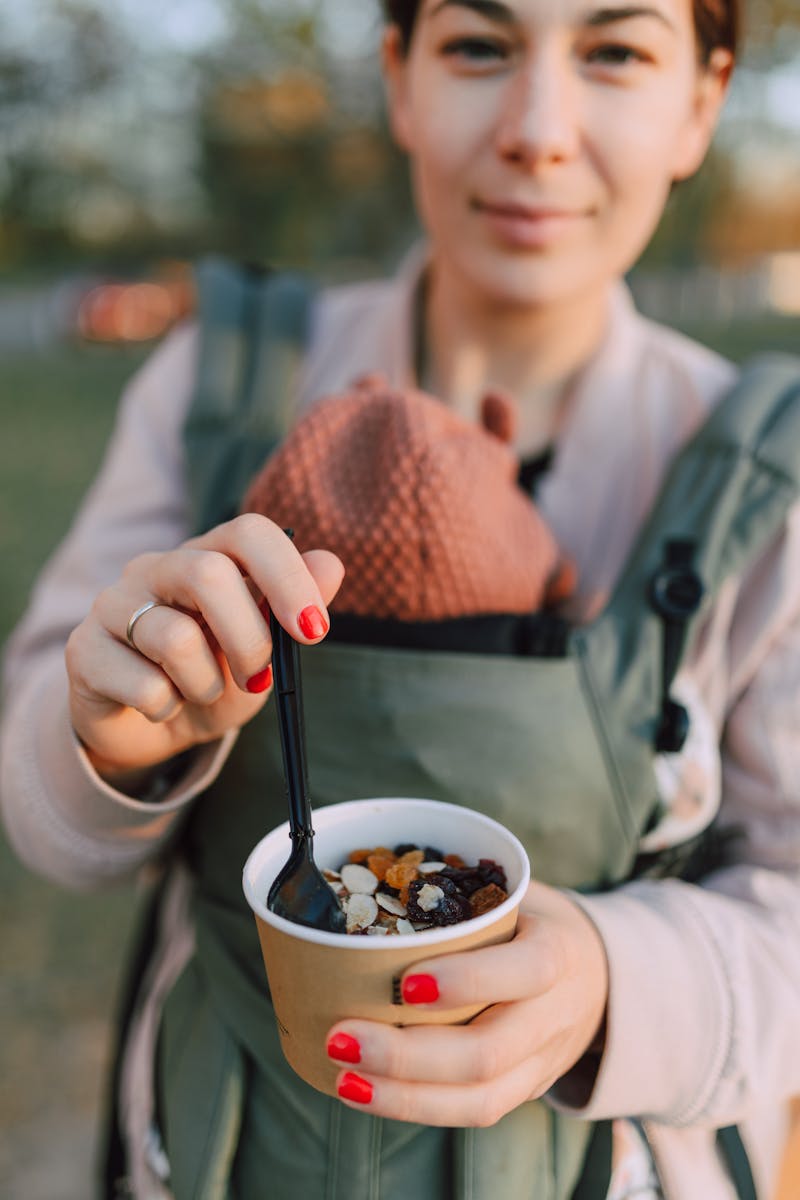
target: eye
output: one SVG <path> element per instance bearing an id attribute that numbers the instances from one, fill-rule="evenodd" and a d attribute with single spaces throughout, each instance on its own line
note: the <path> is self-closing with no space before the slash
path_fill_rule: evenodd
<path id="1" fill-rule="evenodd" d="M 469 63 L 480 64 L 502 61 L 507 57 L 507 49 L 503 44 L 485 38 L 465 37 L 449 41 L 442 48 L 442 54 L 448 57 L 461 59 Z"/>
<path id="2" fill-rule="evenodd" d="M 587 61 L 610 65 L 626 65 L 636 62 L 648 62 L 648 56 L 628 45 L 615 43 L 607 43 L 599 46 L 591 50 L 587 55 Z"/>

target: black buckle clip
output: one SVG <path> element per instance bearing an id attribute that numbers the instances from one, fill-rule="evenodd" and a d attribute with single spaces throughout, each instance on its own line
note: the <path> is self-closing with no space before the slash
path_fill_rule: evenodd
<path id="1" fill-rule="evenodd" d="M 690 721 L 686 707 L 671 699 L 669 691 L 680 662 L 687 624 L 700 607 L 705 591 L 702 580 L 692 564 L 697 544 L 687 539 L 669 539 L 665 545 L 663 564 L 652 578 L 649 593 L 650 605 L 663 620 L 662 686 L 660 719 L 654 740 L 655 749 L 661 753 L 675 753 L 681 750 L 688 736 Z"/>

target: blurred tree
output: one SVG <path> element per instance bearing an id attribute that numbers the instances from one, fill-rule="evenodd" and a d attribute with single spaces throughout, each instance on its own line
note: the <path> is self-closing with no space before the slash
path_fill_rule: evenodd
<path id="1" fill-rule="evenodd" d="M 387 133 L 376 50 L 381 21 L 377 0 L 196 0 L 197 24 L 190 0 L 148 25 L 147 13 L 158 13 L 156 0 L 108 5 L 99 0 L 26 0 L 0 0 L 0 265 L 160 254 L 192 254 L 210 246 L 236 256 L 352 270 L 355 260 L 374 263 L 392 258 L 415 227 L 405 163 Z M 759 187 L 758 212 L 781 208 L 793 185 L 773 186 L 774 163 L 797 163 L 797 124 L 776 122 L 774 95 L 768 108 L 766 64 L 800 59 L 800 7 L 795 0 L 746 0 L 749 47 L 738 93 L 713 154 L 698 177 L 675 190 L 663 225 L 647 254 L 647 265 L 695 262 L 709 250 L 720 260 L 737 255 L 733 234 L 742 199 Z M 743 166 L 747 142 L 757 144 L 756 170 Z M 778 227 L 791 239 L 792 222 L 783 218 Z M 767 231 L 767 214 L 749 229 Z M 182 12 L 183 42 L 173 31 Z M 214 34 L 203 40 L 202 20 Z"/>
<path id="2" fill-rule="evenodd" d="M 332 55 L 322 35 L 322 4 L 299 16 L 255 0 L 231 0 L 231 37 L 205 60 L 202 99 L 198 115 L 202 157 L 201 176 L 212 216 L 212 235 L 221 249 L 240 257 L 310 266 L 353 258 L 375 263 L 392 255 L 414 225 L 405 162 L 392 145 L 384 119 L 375 56 L 343 60 Z"/>
<path id="3" fill-rule="evenodd" d="M 94 105 L 119 88 L 131 50 L 110 18 L 88 0 L 61 0 L 50 7 L 39 29 L 42 35 L 22 45 L 0 35 L 0 162 L 0 253 L 11 260 L 56 253 L 69 242 L 66 217 L 71 207 L 80 204 L 88 176 L 108 180 L 108 165 L 91 152 L 91 142 L 85 147 L 67 131 L 88 103 Z"/>

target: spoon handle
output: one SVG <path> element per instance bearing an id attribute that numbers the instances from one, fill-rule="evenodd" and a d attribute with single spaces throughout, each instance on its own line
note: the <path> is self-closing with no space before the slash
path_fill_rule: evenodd
<path id="1" fill-rule="evenodd" d="M 302 698 L 302 687 L 298 644 L 283 628 L 271 612 L 270 627 L 273 644 L 274 699 L 277 704 L 280 735 L 288 800 L 290 828 L 292 840 L 297 843 L 314 837 L 311 821 Z"/>

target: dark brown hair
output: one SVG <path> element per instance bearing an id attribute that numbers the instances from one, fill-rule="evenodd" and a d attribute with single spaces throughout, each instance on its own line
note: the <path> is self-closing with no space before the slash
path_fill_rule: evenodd
<path id="1" fill-rule="evenodd" d="M 692 0 L 700 60 L 704 63 L 708 61 L 713 50 L 718 47 L 730 50 L 735 56 L 739 40 L 740 30 L 739 0 Z M 387 21 L 399 27 L 405 49 L 409 49 L 416 19 L 423 0 L 382 0 Z"/>

